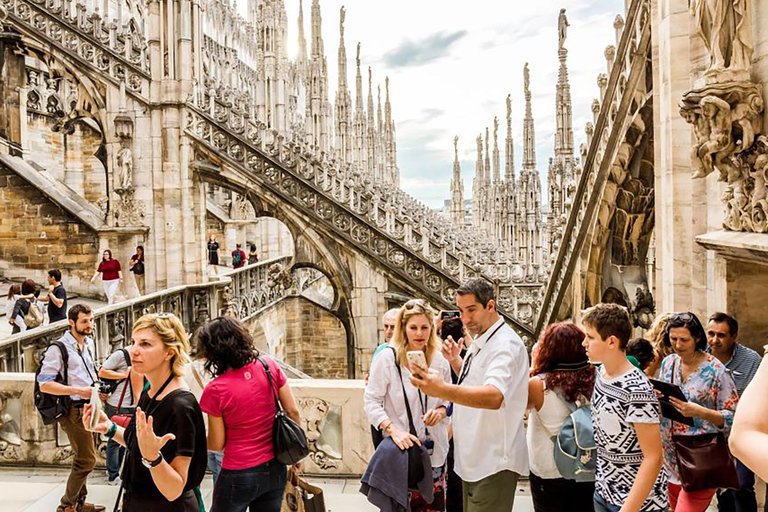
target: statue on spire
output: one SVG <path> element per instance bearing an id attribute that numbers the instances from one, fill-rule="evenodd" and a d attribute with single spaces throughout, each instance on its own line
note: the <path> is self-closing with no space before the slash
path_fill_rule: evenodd
<path id="1" fill-rule="evenodd" d="M 566 14 L 566 9 L 562 8 L 559 15 L 558 22 L 559 44 L 559 48 L 564 48 L 564 43 L 567 37 L 567 28 L 569 24 Z"/>
<path id="2" fill-rule="evenodd" d="M 359 41 L 357 45 L 356 60 L 356 64 L 359 69 L 360 66 L 360 60 L 361 44 Z"/>
<path id="3" fill-rule="evenodd" d="M 459 138 L 457 134 L 454 138 L 454 144 L 455 156 L 455 160 L 458 161 L 458 142 Z"/>
<path id="4" fill-rule="evenodd" d="M 524 92 L 528 92 L 530 88 L 530 78 L 528 65 L 527 61 L 524 66 Z"/>
<path id="5" fill-rule="evenodd" d="M 345 11 L 345 7 L 343 5 L 340 9 L 340 34 L 343 39 L 344 33 Z"/>
<path id="6" fill-rule="evenodd" d="M 511 98 L 511 94 L 507 94 L 509 95 L 506 98 L 506 112 L 507 112 L 506 116 L 508 120 L 511 119 L 512 111 Z"/>

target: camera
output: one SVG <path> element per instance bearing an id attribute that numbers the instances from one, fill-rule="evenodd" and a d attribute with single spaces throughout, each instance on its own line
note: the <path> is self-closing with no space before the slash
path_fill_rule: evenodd
<path id="1" fill-rule="evenodd" d="M 117 387 L 118 381 L 111 382 L 107 382 L 99 380 L 94 382 L 94 385 L 98 385 L 98 389 L 100 394 L 109 395 L 113 393 Z"/>
<path id="2" fill-rule="evenodd" d="M 450 335 L 455 342 L 464 337 L 464 329 L 462 321 L 459 317 L 449 317 L 442 321 L 440 336 L 445 341 Z"/>

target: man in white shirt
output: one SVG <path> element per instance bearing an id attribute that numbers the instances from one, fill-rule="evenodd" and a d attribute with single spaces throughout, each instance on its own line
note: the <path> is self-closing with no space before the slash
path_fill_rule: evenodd
<path id="1" fill-rule="evenodd" d="M 504 321 L 497 312 L 493 288 L 488 281 L 473 278 L 456 291 L 456 300 L 464 325 L 475 338 L 463 361 L 460 355 L 463 339 L 456 342 L 450 337 L 443 344 L 443 354 L 459 377 L 456 385 L 446 383 L 438 373 L 425 372 L 413 366 L 411 381 L 427 395 L 454 402 L 452 418 L 455 448 L 455 471 L 463 480 L 464 512 L 512 511 L 516 487 L 519 476 L 528 474 L 528 458 L 524 427 L 524 415 L 526 407 L 529 363 L 527 352 L 520 338 Z"/>

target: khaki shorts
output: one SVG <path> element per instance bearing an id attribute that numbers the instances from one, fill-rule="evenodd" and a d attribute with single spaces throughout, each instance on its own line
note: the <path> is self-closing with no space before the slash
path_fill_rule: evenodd
<path id="1" fill-rule="evenodd" d="M 508 470 L 504 470 L 475 482 L 463 482 L 463 498 L 464 512 L 510 512 L 513 506 L 519 474 Z"/>

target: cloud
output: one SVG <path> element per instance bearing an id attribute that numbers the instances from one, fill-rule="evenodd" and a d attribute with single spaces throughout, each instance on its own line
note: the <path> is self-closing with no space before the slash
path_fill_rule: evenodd
<path id="1" fill-rule="evenodd" d="M 386 66 L 393 69 L 405 67 L 412 67 L 424 65 L 448 54 L 452 44 L 466 36 L 467 30 L 462 30 L 450 33 L 441 32 L 430 35 L 420 40 L 414 41 L 406 38 L 400 45 L 385 54 L 383 59 Z"/>

